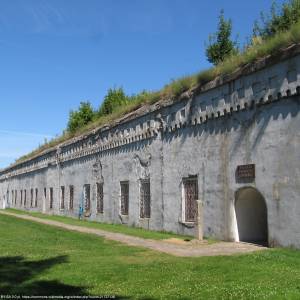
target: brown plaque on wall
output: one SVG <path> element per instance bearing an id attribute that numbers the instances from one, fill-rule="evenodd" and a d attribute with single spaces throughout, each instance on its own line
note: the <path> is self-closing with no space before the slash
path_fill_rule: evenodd
<path id="1" fill-rule="evenodd" d="M 237 168 L 237 178 L 240 179 L 254 179 L 255 177 L 255 164 L 249 164 L 245 165 L 239 165 Z"/>

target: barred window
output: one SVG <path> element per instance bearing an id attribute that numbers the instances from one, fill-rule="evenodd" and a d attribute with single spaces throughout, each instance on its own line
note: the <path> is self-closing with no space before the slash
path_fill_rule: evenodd
<path id="1" fill-rule="evenodd" d="M 36 187 L 35 192 L 35 207 L 37 207 L 38 201 L 38 190 Z"/>
<path id="2" fill-rule="evenodd" d="M 33 205 L 33 189 L 30 190 L 31 194 L 30 207 L 34 206 Z"/>
<path id="3" fill-rule="evenodd" d="M 74 194 L 74 187 L 75 186 L 71 185 L 69 187 L 69 209 L 72 210 L 73 210 Z"/>
<path id="4" fill-rule="evenodd" d="M 50 202 L 50 209 L 53 209 L 53 189 L 51 186 L 49 190 Z"/>
<path id="5" fill-rule="evenodd" d="M 124 182 L 120 182 L 121 188 L 121 215 L 128 215 L 129 201 L 129 182 L 127 181 L 122 181 Z"/>
<path id="6" fill-rule="evenodd" d="M 103 209 L 104 205 L 103 201 L 104 197 L 103 192 L 103 183 L 96 183 L 96 187 L 97 191 L 96 190 L 97 206 L 97 213 L 103 213 Z"/>
<path id="7" fill-rule="evenodd" d="M 183 181 L 184 195 L 185 215 L 185 221 L 188 222 L 195 222 L 197 214 L 197 208 L 196 201 L 198 198 L 198 181 L 197 176 L 192 176 L 194 177 L 184 178 Z"/>
<path id="8" fill-rule="evenodd" d="M 150 200 L 151 202 L 150 189 L 150 179 L 142 179 L 140 183 L 140 217 L 143 218 L 150 218 L 151 210 L 151 205 Z"/>
<path id="9" fill-rule="evenodd" d="M 65 207 L 65 202 L 64 204 L 65 200 L 65 187 L 63 186 L 61 186 L 61 198 L 60 205 L 60 209 L 64 209 Z"/>
<path id="10" fill-rule="evenodd" d="M 86 213 L 90 212 L 90 184 L 85 184 L 84 187 L 84 205 L 85 211 Z"/>

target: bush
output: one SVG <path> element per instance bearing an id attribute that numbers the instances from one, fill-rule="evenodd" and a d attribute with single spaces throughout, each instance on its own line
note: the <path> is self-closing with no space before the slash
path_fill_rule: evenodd
<path id="1" fill-rule="evenodd" d="M 290 1 L 283 3 L 280 8 L 274 1 L 271 7 L 269 15 L 261 13 L 260 21 L 256 21 L 254 25 L 253 34 L 253 39 L 258 36 L 262 37 L 264 39 L 274 36 L 276 33 L 285 31 L 290 29 L 292 25 L 297 23 L 300 19 L 300 0 L 290 0 Z"/>
<path id="2" fill-rule="evenodd" d="M 72 111 L 70 111 L 68 124 L 67 126 L 67 130 L 72 133 L 73 133 L 78 129 L 86 125 L 92 121 L 95 115 L 94 111 L 89 101 L 86 102 L 81 102 L 78 110 Z"/>
<path id="3" fill-rule="evenodd" d="M 231 20 L 225 20 L 224 15 L 224 11 L 222 10 L 219 17 L 218 31 L 214 34 L 209 36 L 209 44 L 206 49 L 206 54 L 208 61 L 216 65 L 222 62 L 227 58 L 233 55 L 239 53 L 235 43 L 230 38 L 232 30 L 232 24 Z"/>
<path id="4" fill-rule="evenodd" d="M 129 99 L 125 94 L 125 93 L 122 88 L 110 88 L 108 91 L 107 95 L 106 95 L 102 104 L 100 107 L 98 114 L 100 116 L 102 116 L 110 114 L 116 110 L 118 108 L 128 103 Z"/>

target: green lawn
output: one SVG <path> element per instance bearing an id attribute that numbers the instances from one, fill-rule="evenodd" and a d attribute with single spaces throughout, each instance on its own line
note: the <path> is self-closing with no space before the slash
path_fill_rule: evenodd
<path id="1" fill-rule="evenodd" d="M 45 225 L 19 219 L 10 216 L 0 215 L 0 294 L 55 295 L 115 295 L 122 299 L 300 299 L 300 251 L 285 249 L 273 249 L 245 255 L 233 256 L 193 258 L 179 258 L 141 248 L 130 247 L 116 242 L 110 241 L 91 235 L 68 231 Z"/>
<path id="2" fill-rule="evenodd" d="M 6 211 L 19 214 L 24 214 L 45 219 L 57 221 L 67 224 L 95 228 L 113 232 L 121 233 L 133 236 L 140 237 L 147 239 L 156 239 L 156 240 L 172 238 L 187 239 L 194 239 L 191 236 L 179 235 L 167 232 L 163 232 L 141 229 L 143 228 L 133 227 L 129 226 L 120 224 L 112 224 L 95 222 L 91 221 L 81 220 L 69 217 L 53 215 L 49 215 L 37 212 L 31 212 L 22 210 L 14 209 L 6 209 Z M 209 240 L 209 242 L 214 242 L 213 240 Z"/>

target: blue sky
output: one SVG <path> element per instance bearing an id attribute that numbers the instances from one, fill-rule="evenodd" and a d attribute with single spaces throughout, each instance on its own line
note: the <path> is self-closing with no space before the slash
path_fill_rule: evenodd
<path id="1" fill-rule="evenodd" d="M 244 42 L 246 37 L 251 35 L 254 20 L 258 18 L 260 11 L 266 11 L 271 7 L 272 0 L 254 0 L 250 1 L 226 0 L 203 1 L 199 0 L 47 0 L 0 0 L 0 121 L 0 168 L 7 166 L 20 156 L 34 149 L 46 139 L 61 133 L 66 126 L 70 109 L 78 107 L 80 101 L 89 100 L 95 107 L 99 106 L 108 88 L 122 86 L 127 93 L 136 93 L 144 89 L 153 90 L 160 88 L 172 79 L 198 71 L 209 66 L 205 56 L 205 43 L 209 34 L 216 30 L 217 18 L 221 9 L 225 9 L 225 16 L 232 19 L 234 36 L 239 35 L 239 40 Z"/>

